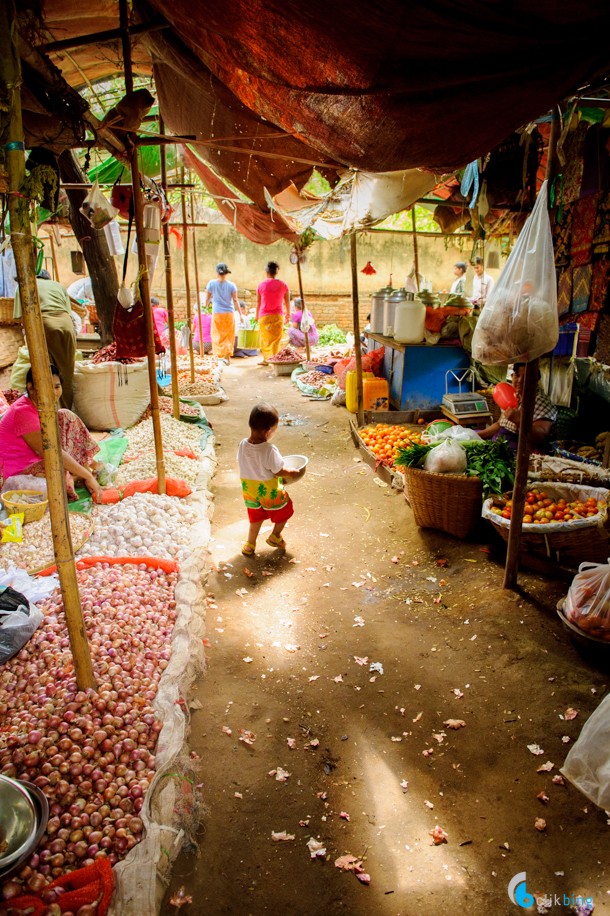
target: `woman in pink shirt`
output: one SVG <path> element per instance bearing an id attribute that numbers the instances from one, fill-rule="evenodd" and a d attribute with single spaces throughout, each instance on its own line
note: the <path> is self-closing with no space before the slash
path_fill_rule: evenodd
<path id="1" fill-rule="evenodd" d="M 289 289 L 287 285 L 276 277 L 280 265 L 272 261 L 267 264 L 266 271 L 267 279 L 261 282 L 257 289 L 257 298 L 256 319 L 260 326 L 262 360 L 261 365 L 267 365 L 268 358 L 275 355 L 280 349 L 284 324 L 289 322 L 290 306 Z"/>
<path id="2" fill-rule="evenodd" d="M 26 393 L 12 404 L 0 420 L 0 481 L 3 482 L 16 475 L 45 476 L 42 435 L 31 368 L 26 377 Z M 100 448 L 91 437 L 79 417 L 67 409 L 60 409 L 57 414 L 68 498 L 73 500 L 77 498 L 74 483 L 75 478 L 81 480 L 94 497 L 101 491 L 94 474 L 95 468 L 94 456 Z M 62 396 L 62 382 L 57 368 L 52 365 L 51 371 L 56 401 Z"/>

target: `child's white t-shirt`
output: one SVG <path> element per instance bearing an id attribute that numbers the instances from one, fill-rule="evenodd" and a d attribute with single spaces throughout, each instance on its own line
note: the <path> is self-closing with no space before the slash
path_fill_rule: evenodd
<path id="1" fill-rule="evenodd" d="M 254 444 L 245 439 L 239 445 L 237 454 L 239 467 L 240 477 L 247 480 L 267 481 L 277 476 L 284 466 L 284 459 L 276 446 L 268 442 Z"/>

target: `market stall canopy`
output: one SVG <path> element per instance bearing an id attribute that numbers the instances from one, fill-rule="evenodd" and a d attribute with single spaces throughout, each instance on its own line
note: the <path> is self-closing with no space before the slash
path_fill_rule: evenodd
<path id="1" fill-rule="evenodd" d="M 537 3 L 464 0 L 459 5 L 450 0 L 380 0 L 358 4 L 337 0 L 330 16 L 328 3 L 272 0 L 262 5 L 243 0 L 136 0 L 132 10 L 134 71 L 145 75 L 153 72 L 162 115 L 170 132 L 196 139 L 198 153 L 220 176 L 266 212 L 265 189 L 273 196 L 293 184 L 301 190 L 314 165 L 334 183 L 345 167 L 370 172 L 389 172 L 422 168 L 446 174 L 486 153 L 515 130 L 587 84 L 597 86 L 610 69 L 610 5 L 604 0 L 541 0 Z M 46 0 L 43 11 L 44 29 L 35 39 L 26 7 L 38 0 L 27 0 L 20 4 L 21 37 L 48 51 L 69 84 L 79 89 L 90 82 L 122 73 L 120 46 L 116 36 L 104 42 L 79 43 L 82 36 L 118 27 L 118 0 Z M 35 97 L 34 114 L 45 93 L 29 88 Z"/>
<path id="2" fill-rule="evenodd" d="M 336 239 L 351 231 L 375 225 L 394 213 L 412 206 L 419 197 L 432 189 L 440 179 L 428 171 L 412 169 L 395 172 L 370 173 L 351 170 L 343 174 L 338 185 L 322 198 L 305 192 L 300 194 L 294 185 L 274 197 L 266 193 L 270 210 L 278 212 L 286 223 L 299 235 L 311 228 L 324 239 Z"/>
<path id="3" fill-rule="evenodd" d="M 134 63 L 146 67 L 139 44 L 153 46 L 153 55 L 161 63 L 170 63 L 169 42 L 177 55 L 191 56 L 203 88 L 213 75 L 268 131 L 271 124 L 315 147 L 321 154 L 344 165 L 378 171 L 427 166 L 446 172 L 488 151 L 510 133 L 586 83 L 606 74 L 610 61 L 607 39 L 610 9 L 605 0 L 578 0 L 501 3 L 464 0 L 459 5 L 450 0 L 381 0 L 357 4 L 339 0 L 331 8 L 319 0 L 279 0 L 261 5 L 245 0 L 151 0 L 134 4 L 140 20 L 157 22 L 163 17 L 171 27 L 138 39 Z M 94 4 L 80 0 L 47 0 L 44 12 L 45 26 L 57 40 L 114 27 L 118 24 L 117 3 L 110 0 Z M 115 49 L 94 45 L 70 50 L 71 64 L 62 70 L 73 85 L 120 72 L 119 53 Z M 178 103 L 184 85 L 195 73 L 173 79 L 173 99 Z"/>

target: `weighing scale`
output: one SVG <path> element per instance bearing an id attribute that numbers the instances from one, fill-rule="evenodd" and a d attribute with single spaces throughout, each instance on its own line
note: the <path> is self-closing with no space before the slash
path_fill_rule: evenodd
<path id="1" fill-rule="evenodd" d="M 480 426 L 492 419 L 486 399 L 474 391 L 474 375 L 471 369 L 451 370 L 445 373 L 445 393 L 442 399 L 441 406 L 442 413 L 454 422 L 463 426 Z M 458 392 L 449 392 L 449 386 L 451 382 L 457 382 Z M 462 390 L 465 385 L 470 385 L 469 390 Z"/>

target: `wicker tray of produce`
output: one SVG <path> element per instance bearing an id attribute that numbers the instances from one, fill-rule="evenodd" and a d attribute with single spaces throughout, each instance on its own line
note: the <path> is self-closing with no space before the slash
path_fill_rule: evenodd
<path id="1" fill-rule="evenodd" d="M 545 499 L 557 500 L 564 499 L 567 503 L 595 499 L 597 503 L 597 511 L 589 517 L 573 517 L 566 521 L 553 522 L 547 519 L 544 523 L 536 522 L 522 525 L 520 549 L 522 553 L 532 553 L 545 557 L 562 566 L 573 568 L 584 562 L 605 562 L 610 554 L 610 540 L 607 525 L 607 507 L 609 491 L 604 488 L 554 482 L 544 484 L 544 488 L 534 492 L 541 493 Z M 497 498 L 488 498 L 483 505 L 483 517 L 491 523 L 504 540 L 508 541 L 511 520 L 497 513 L 499 506 Z M 549 512 L 554 503 L 548 506 Z"/>
<path id="2" fill-rule="evenodd" d="M 565 440 L 562 440 L 551 443 L 551 454 L 573 461 L 600 466 L 603 458 L 603 451 L 593 446 L 587 446 L 575 441 Z"/>
<path id="3" fill-rule="evenodd" d="M 419 527 L 440 530 L 459 538 L 465 538 L 473 533 L 480 521 L 482 500 L 482 485 L 480 480 L 473 476 L 435 473 L 412 467 L 405 467 L 405 496 L 414 513 L 414 520 Z"/>
<path id="4" fill-rule="evenodd" d="M 51 533 L 50 516 L 48 512 L 38 521 L 31 522 L 23 527 L 23 543 L 8 543 L 0 544 L 0 566 L 12 564 L 20 568 L 24 568 L 29 575 L 35 575 L 55 563 Z M 74 555 L 78 552 L 90 538 L 94 528 L 93 517 L 87 513 L 71 512 L 69 516 Z"/>

